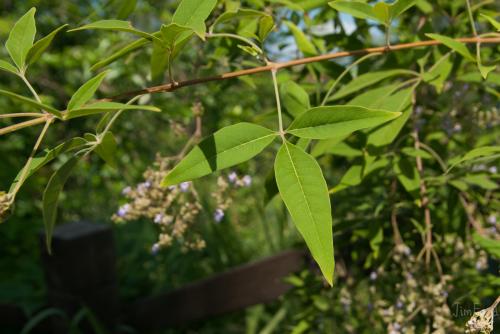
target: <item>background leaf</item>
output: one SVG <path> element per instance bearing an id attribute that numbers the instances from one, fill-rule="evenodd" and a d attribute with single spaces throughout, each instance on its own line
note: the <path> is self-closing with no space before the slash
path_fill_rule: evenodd
<path id="1" fill-rule="evenodd" d="M 346 13 L 351 15 L 357 18 L 366 19 L 371 19 L 379 22 L 379 19 L 373 10 L 373 7 L 368 4 L 364 2 L 358 1 L 333 1 L 328 3 L 330 6 L 338 11 Z"/>
<path id="2" fill-rule="evenodd" d="M 185 26 L 193 29 L 194 32 L 202 39 L 204 39 L 206 30 L 205 21 L 208 17 L 217 4 L 217 0 L 182 0 L 175 12 L 172 19 L 172 23 L 175 23 L 181 26 Z"/>
<path id="3" fill-rule="evenodd" d="M 47 185 L 43 195 L 43 217 L 44 221 L 47 250 L 51 253 L 51 247 L 52 235 L 56 221 L 57 215 L 57 209 L 59 197 L 68 178 L 78 162 L 78 157 L 74 156 L 62 165 L 52 176 Z"/>
<path id="4" fill-rule="evenodd" d="M 444 36 L 437 34 L 433 34 L 429 33 L 425 35 L 442 43 L 446 46 L 460 54 L 465 58 L 468 60 L 475 62 L 475 59 L 464 44 L 446 36 Z"/>

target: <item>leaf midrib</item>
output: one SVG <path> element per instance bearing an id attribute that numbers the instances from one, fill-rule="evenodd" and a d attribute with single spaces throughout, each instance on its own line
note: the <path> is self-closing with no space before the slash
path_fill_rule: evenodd
<path id="1" fill-rule="evenodd" d="M 307 212 L 314 224 L 313 224 L 315 232 L 315 236 L 321 246 L 322 249 L 325 249 L 324 245 L 322 241 L 319 237 L 319 232 L 317 228 L 316 220 L 314 219 L 310 205 L 301 182 L 300 183 L 301 180 L 298 173 L 297 172 L 292 156 L 289 150 L 288 145 L 286 142 L 284 145 L 287 152 L 287 154 L 291 162 L 294 173 L 298 181 L 299 186 L 301 190 L 301 193 L 307 205 Z"/>
<path id="2" fill-rule="evenodd" d="M 252 143 L 266 138 L 272 136 L 276 136 L 279 134 L 275 133 L 271 133 L 271 134 L 260 137 L 236 146 L 226 149 L 213 155 L 208 156 L 207 159 L 199 161 L 194 164 L 190 167 L 183 170 L 185 174 L 185 172 L 189 171 L 203 163 L 205 161 L 209 159 L 225 153 L 231 150 L 236 149 L 241 147 Z M 167 180 L 169 175 L 167 175 L 166 178 Z M 172 173 L 175 169 L 175 167 L 173 171 L 172 169 Z"/>

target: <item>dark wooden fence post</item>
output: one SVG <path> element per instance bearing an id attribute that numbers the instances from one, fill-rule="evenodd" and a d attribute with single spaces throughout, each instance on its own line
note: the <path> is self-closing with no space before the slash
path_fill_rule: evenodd
<path id="1" fill-rule="evenodd" d="M 52 245 L 52 255 L 48 254 L 45 245 L 45 235 L 41 236 L 40 241 L 43 267 L 46 279 L 48 299 L 50 306 L 64 310 L 70 318 L 83 307 L 88 307 L 100 321 L 109 328 L 114 327 L 119 311 L 113 236 L 112 229 L 108 226 L 83 222 L 58 225 L 54 230 Z M 66 333 L 67 325 L 60 321 L 53 322 L 54 332 Z"/>

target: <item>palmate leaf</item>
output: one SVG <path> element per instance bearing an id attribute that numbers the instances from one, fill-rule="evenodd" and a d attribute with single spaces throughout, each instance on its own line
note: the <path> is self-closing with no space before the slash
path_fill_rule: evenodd
<path id="1" fill-rule="evenodd" d="M 153 106 L 143 105 L 136 105 L 126 104 L 114 102 L 97 102 L 92 104 L 86 105 L 80 108 L 70 110 L 65 114 L 64 119 L 68 120 L 71 119 L 90 115 L 119 110 L 143 110 L 157 112 L 162 111 L 158 108 Z"/>
<path id="2" fill-rule="evenodd" d="M 57 212 L 57 208 L 59 196 L 63 189 L 64 185 L 78 162 L 79 157 L 74 156 L 62 165 L 51 177 L 45 189 L 43 196 L 43 216 L 45 229 L 46 243 L 48 252 L 51 253 L 51 246 L 52 236 L 56 220 Z"/>
<path id="3" fill-rule="evenodd" d="M 313 257 L 318 264 L 328 284 L 333 285 L 334 259 L 331 207 L 327 186 L 320 167 L 316 160 L 304 151 L 289 142 L 285 142 L 280 149 L 276 157 L 275 166 L 275 174 L 279 192 L 297 228 L 303 237 Z"/>
<path id="4" fill-rule="evenodd" d="M 162 186 L 168 186 L 195 179 L 209 174 L 217 170 L 223 169 L 243 162 L 248 160 L 255 156 L 272 143 L 279 134 L 264 127 L 255 124 L 247 123 L 239 123 L 221 129 L 205 139 L 188 153 L 169 173 L 162 182 Z"/>
<path id="5" fill-rule="evenodd" d="M 399 117 L 402 113 L 370 109 L 358 106 L 326 106 L 313 108 L 301 114 L 295 119 L 287 130 L 287 132 L 299 137 L 315 139 L 323 139 L 347 135 L 355 131 L 371 127 L 374 127 Z"/>
<path id="6" fill-rule="evenodd" d="M 7 50 L 13 61 L 15 63 L 19 70 L 24 70 L 26 58 L 30 49 L 33 44 L 36 32 L 36 25 L 34 16 L 36 11 L 36 8 L 32 8 L 16 22 L 10 33 L 5 45 Z"/>

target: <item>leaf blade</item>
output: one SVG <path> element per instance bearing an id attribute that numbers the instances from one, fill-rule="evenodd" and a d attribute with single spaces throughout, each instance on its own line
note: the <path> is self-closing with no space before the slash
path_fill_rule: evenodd
<path id="1" fill-rule="evenodd" d="M 192 180 L 209 174 L 215 171 L 232 166 L 250 159 L 259 153 L 274 141 L 278 134 L 271 130 L 255 124 L 247 123 L 239 123 L 221 129 L 210 136 L 206 138 L 190 151 L 167 175 L 161 185 L 168 186 L 182 182 Z"/>
<path id="2" fill-rule="evenodd" d="M 26 59 L 28 66 L 36 62 L 50 45 L 55 37 L 60 31 L 68 26 L 68 24 L 64 24 L 54 30 L 46 36 L 37 41 L 29 50 Z"/>
<path id="3" fill-rule="evenodd" d="M 97 102 L 92 104 L 84 106 L 84 107 L 71 110 L 65 115 L 65 119 L 67 120 L 75 118 L 107 112 L 118 110 L 143 110 L 157 112 L 162 111 L 158 108 L 153 106 L 143 105 L 136 105 L 126 104 L 114 102 Z"/>
<path id="4" fill-rule="evenodd" d="M 68 111 L 80 108 L 91 99 L 101 84 L 105 77 L 108 73 L 108 71 L 103 71 L 105 72 L 100 73 L 83 84 L 72 96 L 69 102 L 67 107 Z"/>
<path id="5" fill-rule="evenodd" d="M 325 278 L 331 286 L 333 282 L 334 260 L 331 207 L 327 186 L 320 168 L 315 159 L 299 148 L 289 142 L 285 142 L 280 149 L 276 157 L 275 166 L 276 180 L 280 194 L 298 230 L 303 237 L 315 260 L 318 264 Z"/>
<path id="6" fill-rule="evenodd" d="M 39 102 L 35 100 L 15 93 L 8 91 L 0 89 L 0 95 L 3 95 L 14 99 L 31 106 L 35 108 L 44 110 L 50 113 L 59 118 L 63 117 L 62 116 L 61 112 L 56 109 L 53 107 Z"/>
<path id="7" fill-rule="evenodd" d="M 182 0 L 175 12 L 172 19 L 172 23 L 192 28 L 197 35 L 202 39 L 204 39 L 206 30 L 205 21 L 208 17 L 217 4 L 217 0 Z"/>
<path id="8" fill-rule="evenodd" d="M 325 139 L 333 137 L 339 137 L 347 135 L 355 131 L 371 127 L 374 127 L 399 117 L 402 113 L 371 109 L 358 106 L 326 106 L 313 108 L 298 116 L 286 131 L 301 138 L 320 139 Z"/>
<path id="9" fill-rule="evenodd" d="M 24 71 L 26 57 L 33 44 L 36 32 L 36 25 L 34 16 L 36 11 L 36 8 L 31 8 L 28 12 L 21 17 L 14 25 L 5 44 L 7 50 L 13 61 L 20 71 Z"/>
<path id="10" fill-rule="evenodd" d="M 425 35 L 431 38 L 440 42 L 449 48 L 455 51 L 460 54 L 465 58 L 468 60 L 475 62 L 475 59 L 467 48 L 464 44 L 446 36 L 435 34 L 434 34 L 429 33 Z"/>
<path id="11" fill-rule="evenodd" d="M 51 252 L 51 246 L 52 236 L 56 220 L 58 202 L 59 196 L 66 182 L 74 168 L 75 168 L 78 161 L 78 157 L 74 156 L 65 163 L 53 174 L 48 183 L 43 194 L 43 215 L 45 230 L 46 244 L 49 255 Z"/>

